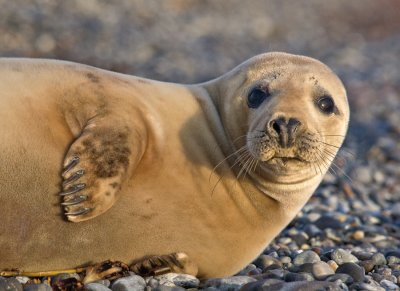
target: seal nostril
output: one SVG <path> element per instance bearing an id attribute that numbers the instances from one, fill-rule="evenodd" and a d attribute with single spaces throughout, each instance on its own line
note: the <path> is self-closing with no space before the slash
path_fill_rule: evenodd
<path id="1" fill-rule="evenodd" d="M 278 134 L 278 136 L 281 132 L 281 128 L 279 124 L 275 121 L 272 122 L 272 127 Z"/>

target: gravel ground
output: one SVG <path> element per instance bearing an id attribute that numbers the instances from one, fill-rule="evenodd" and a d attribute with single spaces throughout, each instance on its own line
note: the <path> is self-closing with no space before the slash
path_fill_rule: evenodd
<path id="1" fill-rule="evenodd" d="M 250 1 L 233 0 L 221 1 L 169 0 L 116 1 L 84 0 L 57 1 L 47 0 L 28 1 L 18 0 L 0 0 L 0 56 L 15 56 L 55 58 L 81 62 L 108 69 L 155 79 L 183 83 L 200 82 L 217 76 L 250 57 L 266 51 L 282 51 L 303 54 L 320 59 L 334 69 L 344 81 L 347 88 L 352 112 L 349 135 L 330 172 L 307 205 L 290 224 L 267 248 L 262 255 L 235 277 L 199 282 L 189 276 L 173 274 L 144 280 L 134 275 L 111 283 L 106 280 L 86 286 L 89 290 L 167 290 L 200 289 L 241 290 L 399 290 L 400 276 L 400 2 L 387 0 L 320 1 L 316 0 Z M 0 279 L 0 290 L 5 290 L 6 286 L 14 286 L 12 290 L 35 290 L 50 290 L 48 278 L 41 278 L 34 282 L 21 278 Z M 53 283 L 66 277 L 51 278 Z"/>

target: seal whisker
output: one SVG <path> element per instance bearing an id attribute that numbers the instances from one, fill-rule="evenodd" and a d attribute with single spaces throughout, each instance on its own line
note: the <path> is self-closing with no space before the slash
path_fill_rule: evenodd
<path id="1" fill-rule="evenodd" d="M 239 153 L 246 150 L 246 145 L 242 147 L 231 154 L 229 155 L 220 162 L 215 166 L 210 174 L 209 179 L 209 183 L 210 183 L 212 175 L 213 175 L 218 167 L 223 163 L 236 154 L 240 154 Z"/>

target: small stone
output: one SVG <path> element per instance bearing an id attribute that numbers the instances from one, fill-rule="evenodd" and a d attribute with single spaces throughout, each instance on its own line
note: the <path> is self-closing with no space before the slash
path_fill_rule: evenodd
<path id="1" fill-rule="evenodd" d="M 355 174 L 356 176 L 358 181 L 364 184 L 369 184 L 372 180 L 372 172 L 373 172 L 369 167 L 365 166 L 360 166 L 355 170 Z"/>
<path id="2" fill-rule="evenodd" d="M 394 283 L 388 280 L 384 279 L 381 282 L 380 280 L 380 285 L 384 288 L 386 289 L 384 290 L 398 290 L 400 289 L 399 286 L 398 286 Z"/>
<path id="3" fill-rule="evenodd" d="M 46 284 L 33 284 L 29 285 L 25 285 L 23 289 L 23 291 L 51 291 L 53 290 L 50 285 Z M 101 291 L 104 289 L 95 289 Z M 110 291 L 110 289 L 106 288 L 107 291 Z M 0 288 L 0 290 L 4 290 L 2 289 Z M 87 290 L 91 291 L 90 289 Z"/>
<path id="4" fill-rule="evenodd" d="M 146 283 L 144 279 L 140 276 L 135 275 L 127 277 L 121 278 L 115 281 L 112 286 L 112 291 L 142 291 L 145 289 Z"/>
<path id="5" fill-rule="evenodd" d="M 358 252 L 353 252 L 354 257 L 355 255 L 359 260 L 363 260 L 362 261 L 371 259 L 373 255 L 373 253 L 364 251 L 356 251 Z"/>
<path id="6" fill-rule="evenodd" d="M 102 284 L 96 283 L 90 283 L 85 285 L 86 290 L 91 291 L 109 291 L 112 290 Z"/>
<path id="7" fill-rule="evenodd" d="M 262 275 L 264 278 L 268 278 L 283 279 L 285 274 L 285 270 L 281 269 L 273 269 L 275 270 L 270 270 L 266 272 Z"/>
<path id="8" fill-rule="evenodd" d="M 400 258 L 395 256 L 389 256 L 385 259 L 387 259 L 387 263 L 388 265 L 395 264 L 400 264 Z"/>
<path id="9" fill-rule="evenodd" d="M 310 237 L 317 237 L 321 235 L 322 233 L 321 229 L 316 226 L 313 224 L 307 224 L 304 228 L 304 232 Z"/>
<path id="10" fill-rule="evenodd" d="M 257 269 L 257 266 L 253 264 L 250 264 L 248 265 L 236 274 L 237 275 L 243 275 L 248 276 L 250 272 L 251 272 Z"/>
<path id="11" fill-rule="evenodd" d="M 277 279 L 263 279 L 265 280 L 261 280 L 254 282 L 248 283 L 244 285 L 240 288 L 240 291 L 247 291 L 260 290 L 264 290 L 270 286 L 281 283 L 285 282 L 284 281 Z"/>
<path id="12" fill-rule="evenodd" d="M 301 265 L 305 263 L 312 263 L 320 261 L 319 255 L 314 252 L 315 251 L 308 250 L 310 251 L 305 251 L 299 254 L 294 258 L 293 263 L 295 265 Z"/>
<path id="13" fill-rule="evenodd" d="M 375 263 L 371 260 L 364 260 L 366 261 L 362 261 L 358 264 L 364 268 L 366 273 L 371 272 L 375 266 Z"/>
<path id="14" fill-rule="evenodd" d="M 157 287 L 153 290 L 156 291 L 185 291 L 186 289 L 181 287 L 175 286 L 174 287 L 165 285 L 161 285 Z"/>
<path id="15" fill-rule="evenodd" d="M 342 273 L 350 275 L 354 280 L 356 282 L 362 281 L 364 279 L 365 275 L 365 271 L 363 268 L 356 264 L 351 262 L 347 263 L 344 263 L 337 268 L 336 273 Z"/>
<path id="16" fill-rule="evenodd" d="M 158 275 L 160 276 L 155 276 L 154 279 L 158 280 L 159 284 L 161 285 L 175 287 L 173 286 L 177 286 L 185 288 L 196 288 L 199 286 L 200 282 L 197 278 L 191 275 L 186 274 L 170 273 L 166 273 L 168 274 Z"/>
<path id="17" fill-rule="evenodd" d="M 91 283 L 94 283 L 101 284 L 107 287 L 109 287 L 111 285 L 110 281 L 106 279 L 101 279 L 103 280 L 98 280 L 94 282 Z"/>
<path id="18" fill-rule="evenodd" d="M 296 291 L 300 290 L 305 291 L 318 291 L 322 290 L 337 291 L 348 291 L 348 288 L 344 284 L 337 282 L 311 281 L 313 282 L 307 281 L 297 281 L 293 282 L 285 282 L 277 283 L 267 286 L 261 288 L 245 289 L 247 290 L 251 290 L 274 291 L 280 290 L 289 291 Z"/>
<path id="19" fill-rule="evenodd" d="M 363 240 L 365 236 L 365 235 L 364 231 L 360 230 L 355 231 L 352 235 L 352 238 L 356 240 Z"/>
<path id="20" fill-rule="evenodd" d="M 0 290 L 20 291 L 24 290 L 23 289 L 22 285 L 17 279 L 13 278 L 4 278 L 0 277 Z"/>
<path id="21" fill-rule="evenodd" d="M 298 246 L 300 246 L 307 243 L 307 242 L 309 238 L 309 237 L 306 232 L 302 231 L 297 234 L 295 234 L 292 238 Z"/>
<path id="22" fill-rule="evenodd" d="M 334 260 L 331 260 L 327 261 L 327 263 L 331 268 L 333 271 L 336 271 L 337 267 L 338 269 L 338 265 Z"/>
<path id="23" fill-rule="evenodd" d="M 291 263 L 292 259 L 288 256 L 282 256 L 284 257 L 280 257 L 279 260 L 280 260 L 282 264 L 287 264 Z"/>
<path id="24" fill-rule="evenodd" d="M 301 281 L 313 281 L 314 279 L 312 275 L 308 273 L 296 273 L 290 272 L 285 275 L 284 279 L 286 282 Z"/>
<path id="25" fill-rule="evenodd" d="M 218 289 L 218 290 L 227 291 L 236 290 L 240 289 L 240 287 L 248 283 L 257 281 L 254 278 L 246 276 L 232 276 L 234 277 L 221 278 L 217 278 L 209 279 L 204 282 L 202 287 L 205 288 L 210 287 L 214 287 Z"/>
<path id="26" fill-rule="evenodd" d="M 18 276 L 16 277 L 15 277 L 18 281 L 19 282 L 22 284 L 26 284 L 30 279 L 29 277 L 22 276 Z"/>
<path id="27" fill-rule="evenodd" d="M 342 273 L 338 273 L 333 275 L 332 275 L 326 278 L 325 277 L 325 281 L 334 282 L 338 280 L 342 280 L 341 281 L 346 284 L 351 284 L 355 281 L 354 280 L 350 275 Z"/>
<path id="28" fill-rule="evenodd" d="M 332 275 L 335 273 L 329 265 L 325 262 L 321 261 L 322 262 L 317 262 L 313 264 L 312 271 L 312 275 L 318 280 L 323 280 L 330 275 Z"/>
<path id="29" fill-rule="evenodd" d="M 333 230 L 343 229 L 343 224 L 337 219 L 333 217 L 324 215 L 325 216 L 321 216 L 316 222 L 315 220 L 315 224 L 319 229 L 323 229 L 325 230 L 328 228 L 335 229 Z"/>
<path id="30" fill-rule="evenodd" d="M 382 253 L 375 253 L 371 258 L 371 259 L 374 263 L 376 265 L 386 265 L 387 263 L 387 261 L 385 257 Z"/>
<path id="31" fill-rule="evenodd" d="M 331 258 L 339 265 L 341 265 L 345 263 L 354 263 L 358 262 L 358 259 L 353 255 L 349 252 L 343 249 L 339 249 L 341 248 L 334 250 L 331 254 Z"/>
<path id="32" fill-rule="evenodd" d="M 255 263 L 253 264 L 262 269 L 264 269 L 269 266 L 274 264 L 281 265 L 283 264 L 276 258 L 272 256 L 268 255 L 261 255 L 253 262 Z"/>

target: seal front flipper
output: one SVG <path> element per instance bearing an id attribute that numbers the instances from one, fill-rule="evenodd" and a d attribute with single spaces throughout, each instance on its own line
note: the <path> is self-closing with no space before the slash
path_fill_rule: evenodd
<path id="1" fill-rule="evenodd" d="M 74 222 L 84 221 L 95 217 L 105 212 L 114 204 L 118 197 L 118 193 L 121 186 L 140 159 L 143 153 L 143 148 L 142 144 L 144 139 L 139 139 L 136 131 L 127 126 L 122 122 L 108 119 L 106 123 L 104 119 L 102 120 L 91 120 L 89 124 L 84 128 L 80 136 L 71 145 L 66 155 L 64 162 L 62 175 L 63 179 L 61 196 L 62 200 L 61 206 L 64 208 L 65 214 L 68 220 Z"/>

